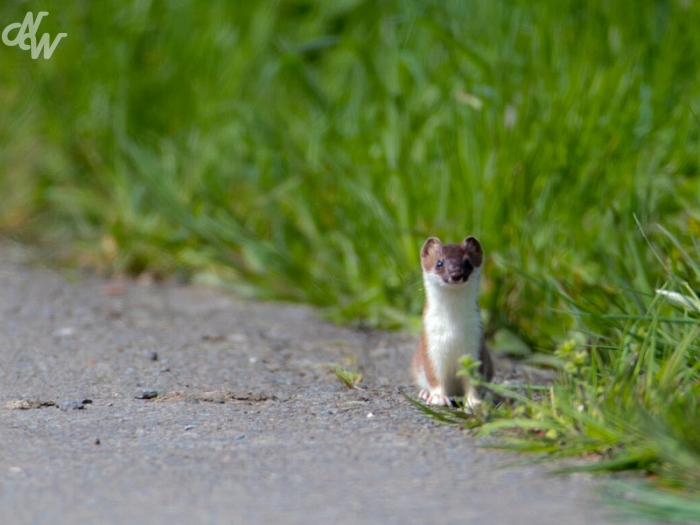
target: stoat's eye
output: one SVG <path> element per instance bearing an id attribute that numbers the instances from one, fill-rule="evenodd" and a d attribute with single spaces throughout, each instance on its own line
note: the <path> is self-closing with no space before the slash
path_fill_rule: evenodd
<path id="1" fill-rule="evenodd" d="M 436 268 L 442 268 L 444 264 L 443 260 L 438 260 L 436 264 Z"/>

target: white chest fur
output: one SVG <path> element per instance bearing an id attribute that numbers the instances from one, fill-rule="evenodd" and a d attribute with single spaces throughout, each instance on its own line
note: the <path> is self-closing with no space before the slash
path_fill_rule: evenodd
<path id="1" fill-rule="evenodd" d="M 437 379 L 447 396 L 464 395 L 464 379 L 457 376 L 460 359 L 463 355 L 468 355 L 478 360 L 482 341 L 482 329 L 478 303 L 479 269 L 475 269 L 467 282 L 447 284 L 434 274 L 424 273 L 427 306 L 423 319 L 428 357 L 433 367 Z"/>

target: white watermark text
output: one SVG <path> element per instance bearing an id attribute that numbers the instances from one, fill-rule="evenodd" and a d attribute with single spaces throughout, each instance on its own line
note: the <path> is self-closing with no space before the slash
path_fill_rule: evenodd
<path id="1" fill-rule="evenodd" d="M 43 50 L 43 55 L 44 59 L 49 59 L 52 55 L 61 39 L 68 35 L 65 33 L 58 33 L 52 43 L 49 33 L 44 33 L 38 42 L 36 35 L 43 17 L 50 13 L 43 11 L 38 14 L 35 20 L 32 12 L 27 13 L 22 23 L 13 23 L 6 26 L 2 33 L 2 42 L 8 46 L 14 46 L 18 45 L 22 50 L 30 50 L 32 59 L 36 59 Z M 10 32 L 16 29 L 19 30 L 14 38 L 10 38 Z"/>

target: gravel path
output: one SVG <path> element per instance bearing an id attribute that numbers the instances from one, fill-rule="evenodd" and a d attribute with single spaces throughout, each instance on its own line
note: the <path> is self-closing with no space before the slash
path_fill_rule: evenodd
<path id="1" fill-rule="evenodd" d="M 345 329 L 323 322 L 306 306 L 250 302 L 206 288 L 112 282 L 28 267 L 17 260 L 7 245 L 0 245 L 0 518 L 2 524 L 299 524 L 603 524 L 608 510 L 600 502 L 598 480 L 584 475 L 551 478 L 544 467 L 503 467 L 515 456 L 481 450 L 465 432 L 428 421 L 403 398 L 403 393 L 414 395 L 408 368 L 415 341 L 406 335 Z M 348 390 L 331 371 L 331 364 L 359 367 L 365 375 L 366 391 Z"/>

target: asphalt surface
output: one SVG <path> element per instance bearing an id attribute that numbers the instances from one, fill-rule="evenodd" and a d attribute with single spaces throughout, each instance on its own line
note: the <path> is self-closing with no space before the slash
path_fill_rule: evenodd
<path id="1" fill-rule="evenodd" d="M 4 524 L 333 524 L 605 524 L 611 512 L 600 496 L 601 479 L 580 475 L 551 477 L 546 466 L 505 466 L 517 459 L 514 455 L 484 450 L 463 430 L 431 422 L 405 400 L 403 393 L 415 395 L 408 368 L 416 340 L 406 335 L 341 328 L 321 321 L 312 309 L 303 306 L 243 301 L 225 293 L 201 287 L 106 281 L 91 276 L 39 269 L 26 264 L 13 247 L 0 243 L 0 522 Z M 335 364 L 364 372 L 363 391 L 348 389 L 331 370 Z"/>

